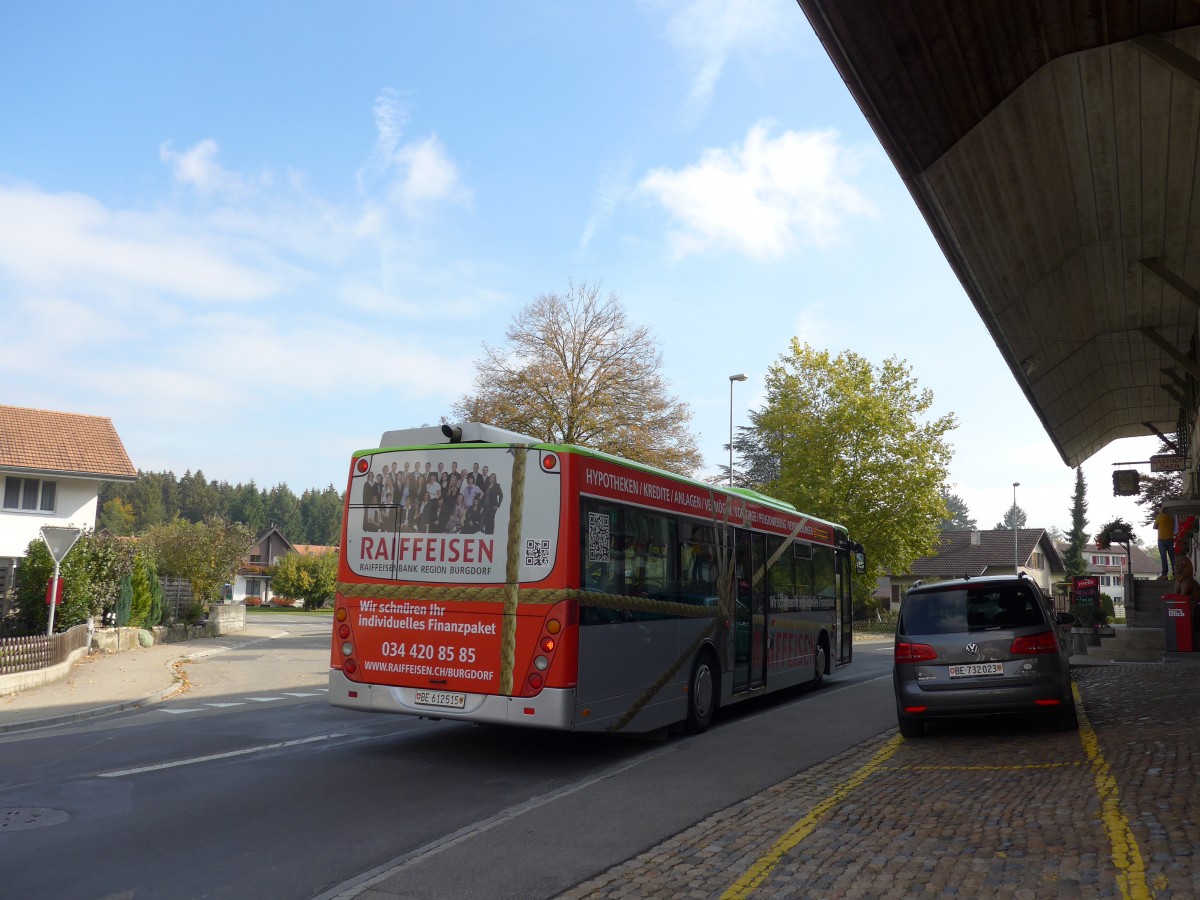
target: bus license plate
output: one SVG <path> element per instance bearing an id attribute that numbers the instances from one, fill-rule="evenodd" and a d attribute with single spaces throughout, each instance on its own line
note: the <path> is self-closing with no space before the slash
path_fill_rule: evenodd
<path id="1" fill-rule="evenodd" d="M 414 702 L 419 705 L 431 706 L 444 708 L 465 709 L 466 699 L 465 693 L 456 693 L 422 690 L 416 690 L 414 696 Z"/>
<path id="2" fill-rule="evenodd" d="M 1004 675 L 1003 663 L 999 662 L 992 663 L 980 663 L 948 666 L 950 678 L 958 678 L 984 676 L 1000 676 Z"/>

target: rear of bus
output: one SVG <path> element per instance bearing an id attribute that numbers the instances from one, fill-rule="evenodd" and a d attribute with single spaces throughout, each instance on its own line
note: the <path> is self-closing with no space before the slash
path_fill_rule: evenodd
<path id="1" fill-rule="evenodd" d="M 329 684 L 331 704 L 354 709 L 471 721 L 566 729 L 574 726 L 578 641 L 578 607 L 566 590 L 576 563 L 562 510 L 562 460 L 556 452 L 537 448 L 531 439 L 478 424 L 460 428 L 423 428 L 385 434 L 380 448 L 355 452 L 351 462 L 339 565 Z"/>

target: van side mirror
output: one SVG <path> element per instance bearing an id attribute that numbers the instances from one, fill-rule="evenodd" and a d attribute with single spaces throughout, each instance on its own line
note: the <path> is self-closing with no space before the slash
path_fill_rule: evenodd
<path id="1" fill-rule="evenodd" d="M 1061 626 L 1073 626 L 1076 622 L 1076 618 L 1072 613 L 1066 612 L 1058 612 L 1056 615 L 1056 621 Z"/>

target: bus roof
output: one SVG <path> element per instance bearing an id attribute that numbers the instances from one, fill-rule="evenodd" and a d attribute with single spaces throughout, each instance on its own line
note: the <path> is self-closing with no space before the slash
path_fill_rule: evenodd
<path id="1" fill-rule="evenodd" d="M 769 507 L 799 515 L 827 525 L 848 536 L 848 531 L 844 526 L 801 512 L 793 504 L 749 489 L 704 482 L 653 466 L 577 445 L 544 442 L 532 437 L 481 423 L 465 423 L 459 426 L 439 425 L 386 431 L 382 436 L 379 449 L 409 449 L 444 447 L 460 443 L 506 445 L 518 444 L 558 452 L 566 451 L 605 460 L 676 480 L 701 485 L 717 492 L 739 496 Z M 354 455 L 360 455 L 377 451 L 373 448 Z"/>

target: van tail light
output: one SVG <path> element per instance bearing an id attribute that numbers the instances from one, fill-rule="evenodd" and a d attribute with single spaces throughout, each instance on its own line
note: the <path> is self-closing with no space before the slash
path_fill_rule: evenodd
<path id="1" fill-rule="evenodd" d="M 1016 638 L 1011 644 L 1009 652 L 1014 655 L 1036 655 L 1058 652 L 1058 645 L 1055 636 L 1052 631 L 1048 630 Z"/>
<path id="2" fill-rule="evenodd" d="M 933 647 L 925 644 L 898 641 L 895 645 L 894 652 L 894 662 L 910 663 L 933 660 L 937 658 L 937 654 Z"/>

